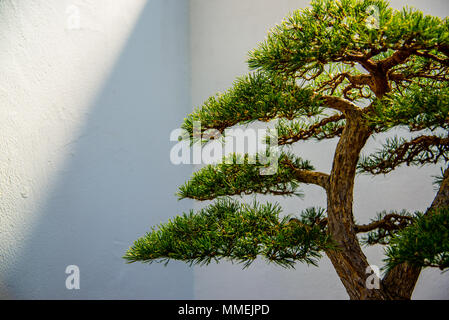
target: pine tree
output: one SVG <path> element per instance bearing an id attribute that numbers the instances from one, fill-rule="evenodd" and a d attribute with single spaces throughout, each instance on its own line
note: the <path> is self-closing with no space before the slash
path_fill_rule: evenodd
<path id="1" fill-rule="evenodd" d="M 367 225 L 356 225 L 353 210 L 353 195 L 354 181 L 357 174 L 387 174 L 401 165 L 414 166 L 447 164 L 449 153 L 449 20 L 426 15 L 415 9 L 392 10 L 385 0 L 346 0 L 334 1 L 314 0 L 308 8 L 295 11 L 270 31 L 265 41 L 249 53 L 248 64 L 252 73 L 236 80 L 228 91 L 210 98 L 184 120 L 182 127 L 189 132 L 189 138 L 195 143 L 194 122 L 202 122 L 201 134 L 213 128 L 221 132 L 235 125 L 278 120 L 275 128 L 280 146 L 287 146 L 299 141 L 338 139 L 330 173 L 316 172 L 310 162 L 289 153 L 280 153 L 276 174 L 262 176 L 258 170 L 265 165 L 258 161 L 239 163 L 232 161 L 203 167 L 179 189 L 179 199 L 217 200 L 198 212 L 185 213 L 153 229 L 134 243 L 123 257 L 129 262 L 167 262 L 172 259 L 198 264 L 225 259 L 242 263 L 246 267 L 259 256 L 284 267 L 291 267 L 299 261 L 315 265 L 323 253 L 329 258 L 351 299 L 410 299 L 422 267 L 436 267 L 445 271 L 449 266 L 449 167 L 442 171 L 435 199 L 425 212 L 382 212 Z M 298 197 L 301 184 L 314 184 L 324 189 L 327 196 L 327 209 L 313 208 L 305 210 L 299 217 L 283 215 L 279 204 L 239 203 L 233 196 L 249 194 L 267 194 Z M 386 245 L 384 274 L 378 289 L 369 289 L 366 285 L 368 262 L 361 245 Z M 368 138 L 398 127 L 409 130 L 411 139 L 396 137 L 385 141 L 381 150 L 365 156 L 361 155 Z"/>

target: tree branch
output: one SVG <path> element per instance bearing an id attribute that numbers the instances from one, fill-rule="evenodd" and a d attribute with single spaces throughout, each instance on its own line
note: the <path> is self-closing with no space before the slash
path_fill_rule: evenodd
<path id="1" fill-rule="evenodd" d="M 138 262 L 163 262 L 167 263 L 171 260 L 178 260 L 200 265 L 224 259 L 240 263 L 247 267 L 258 257 L 263 257 L 268 261 L 284 267 L 293 267 L 296 262 L 302 262 L 316 265 L 321 251 L 335 247 L 324 230 L 313 223 L 312 218 L 320 218 L 321 212 L 307 210 L 302 213 L 297 223 L 290 223 L 288 216 L 280 217 L 282 211 L 279 205 L 253 203 L 253 205 L 241 204 L 229 199 L 222 199 L 196 213 L 192 210 L 161 225 L 137 240 L 124 257 L 128 263 Z"/>
<path id="2" fill-rule="evenodd" d="M 356 62 L 360 64 L 365 70 L 371 73 L 375 71 L 377 67 L 376 62 L 370 59 L 372 55 L 371 54 L 365 55 L 361 53 L 357 54 L 347 54 L 339 60 L 342 61 L 347 61 Z"/>
<path id="3" fill-rule="evenodd" d="M 372 223 L 364 225 L 356 225 L 355 228 L 356 233 L 364 233 L 381 228 L 388 231 L 396 230 L 400 230 L 408 226 L 413 219 L 412 217 L 400 215 L 395 213 L 391 213 L 384 216 L 381 220 L 373 221 Z"/>
<path id="4" fill-rule="evenodd" d="M 340 135 L 343 130 L 343 126 L 337 126 L 328 132 L 326 130 L 326 126 L 332 123 L 337 123 L 337 122 L 345 119 L 344 114 L 336 114 L 311 125 L 309 127 L 295 132 L 290 128 L 288 134 L 278 136 L 278 144 L 281 145 L 291 144 L 298 141 L 303 140 L 307 140 L 311 138 L 315 138 L 319 140 L 324 139 L 330 139 Z"/>
<path id="5" fill-rule="evenodd" d="M 370 157 L 364 159 L 358 166 L 361 171 L 367 172 L 373 174 L 385 174 L 390 172 L 400 165 L 404 163 L 408 165 L 414 164 L 436 163 L 441 158 L 448 160 L 447 152 L 449 151 L 449 137 L 444 138 L 436 136 L 420 136 L 408 142 L 405 142 L 398 146 L 394 145 Z"/>
<path id="6" fill-rule="evenodd" d="M 396 51 L 389 57 L 385 59 L 378 62 L 378 66 L 385 74 L 392 68 L 396 66 L 405 62 L 416 50 L 408 49 L 403 48 L 405 49 L 400 49 Z"/>
<path id="7" fill-rule="evenodd" d="M 426 51 L 418 51 L 414 52 L 415 55 L 426 58 L 436 61 L 442 65 L 449 67 L 449 60 L 448 58 L 444 59 L 437 56 Z"/>
<path id="8" fill-rule="evenodd" d="M 320 186 L 326 190 L 328 189 L 329 181 L 329 175 L 321 172 L 317 172 L 313 171 L 298 169 L 289 159 L 285 159 L 280 162 L 294 170 L 294 178 L 299 182 L 310 184 L 314 184 Z"/>
<path id="9" fill-rule="evenodd" d="M 322 98 L 327 106 L 330 108 L 334 109 L 341 112 L 347 116 L 347 117 L 354 113 L 355 112 L 360 112 L 361 110 L 360 108 L 351 102 L 346 99 L 334 96 L 330 96 L 324 95 L 326 96 L 322 96 Z"/>

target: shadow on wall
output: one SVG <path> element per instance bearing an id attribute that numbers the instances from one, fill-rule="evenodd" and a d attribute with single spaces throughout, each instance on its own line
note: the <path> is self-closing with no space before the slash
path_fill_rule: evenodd
<path id="1" fill-rule="evenodd" d="M 8 271 L 6 282 L 9 298 L 20 299 L 193 299 L 193 272 L 187 265 L 174 262 L 165 267 L 161 265 L 126 264 L 122 257 L 133 241 L 148 231 L 150 227 L 191 208 L 191 202 L 178 202 L 174 194 L 178 186 L 186 180 L 192 171 L 190 166 L 181 167 L 172 165 L 169 160 L 169 152 L 172 144 L 169 140 L 169 133 L 181 124 L 183 117 L 191 111 L 190 103 L 188 37 L 188 3 L 175 0 L 156 0 L 147 3 L 115 67 L 86 116 L 86 122 L 73 148 L 73 152 L 64 169 L 59 172 L 56 184 L 41 212 L 33 213 L 40 217 L 24 250 Z M 80 290 L 67 290 L 65 286 L 66 277 L 65 270 L 68 265 L 77 265 L 80 270 Z"/>

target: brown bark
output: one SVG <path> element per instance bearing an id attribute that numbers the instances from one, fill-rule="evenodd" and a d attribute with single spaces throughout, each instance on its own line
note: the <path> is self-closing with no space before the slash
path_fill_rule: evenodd
<path id="1" fill-rule="evenodd" d="M 385 230 L 400 230 L 408 226 L 412 222 L 413 218 L 392 213 L 386 215 L 383 219 L 364 225 L 356 225 L 355 227 L 356 233 L 364 233 L 381 228 Z"/>
<path id="2" fill-rule="evenodd" d="M 353 190 L 357 164 L 361 150 L 370 135 L 370 130 L 364 126 L 358 108 L 341 107 L 338 100 L 338 110 L 344 113 L 347 120 L 336 149 L 332 170 L 327 190 L 328 218 L 328 231 L 339 246 L 340 250 L 326 252 L 346 289 L 351 299 L 375 299 L 379 300 L 396 299 L 410 299 L 421 269 L 404 264 L 400 265 L 388 272 L 381 282 L 379 289 L 367 289 L 366 284 L 367 275 L 366 270 L 369 265 L 365 255 L 362 251 L 356 235 L 357 229 L 354 222 L 352 209 L 353 201 Z M 391 57 L 375 62 L 364 56 L 352 56 L 351 59 L 360 63 L 372 76 L 370 88 L 379 99 L 391 90 L 388 77 L 389 72 L 393 67 L 406 61 L 413 52 L 410 48 L 396 51 Z M 428 211 L 435 208 L 449 205 L 449 167 L 445 173 L 445 178 L 436 197 Z M 372 105 L 361 112 L 368 112 L 372 111 Z"/>
<path id="3" fill-rule="evenodd" d="M 326 252 L 349 295 L 351 299 L 388 299 L 381 290 L 367 289 L 366 284 L 367 275 L 366 271 L 369 264 L 364 254 L 361 249 L 356 233 L 352 210 L 353 204 L 353 192 L 356 167 L 359 157 L 360 152 L 370 135 L 370 130 L 363 125 L 359 112 L 355 111 L 347 115 L 347 124 L 338 143 L 335 154 L 327 192 L 328 227 L 328 231 L 339 246 L 339 250 L 331 250 Z"/>
<path id="4" fill-rule="evenodd" d="M 352 204 L 356 160 L 360 151 L 369 135 L 360 125 L 355 124 L 347 127 L 337 148 L 328 188 L 328 229 L 333 238 L 340 246 L 340 251 L 331 251 L 327 253 L 351 299 L 400 300 L 410 300 L 420 274 L 421 269 L 404 263 L 389 271 L 381 282 L 379 289 L 367 289 L 366 284 L 367 275 L 365 271 L 369 264 L 361 249 L 356 235 L 357 227 L 353 221 Z M 437 208 L 449 206 L 449 167 L 445 172 L 443 181 L 437 194 L 426 214 Z M 352 144 L 352 148 L 346 148 Z"/>
<path id="5" fill-rule="evenodd" d="M 347 123 L 336 149 L 333 165 L 327 188 L 328 222 L 328 231 L 339 246 L 339 250 L 334 250 L 326 252 L 349 295 L 350 299 L 401 300 L 410 299 L 420 273 L 421 269 L 405 264 L 400 265 L 389 271 L 381 282 L 379 289 L 367 289 L 366 284 L 367 275 L 366 271 L 369 264 L 366 257 L 362 251 L 357 236 L 357 227 L 354 222 L 352 209 L 353 205 L 353 190 L 357 164 L 360 152 L 370 135 L 370 131 L 363 123 L 357 111 L 353 111 L 347 118 Z M 449 206 L 449 167 L 445 172 L 443 181 L 437 194 L 432 204 L 427 211 L 440 207 Z"/>

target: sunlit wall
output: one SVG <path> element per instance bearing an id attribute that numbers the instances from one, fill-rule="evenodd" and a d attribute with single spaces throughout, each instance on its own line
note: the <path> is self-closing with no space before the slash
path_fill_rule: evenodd
<path id="1" fill-rule="evenodd" d="M 188 2 L 173 0 L 0 0 L 0 199 L 0 297 L 17 299 L 128 298 L 192 298 L 192 271 L 186 265 L 173 263 L 169 266 L 126 265 L 121 257 L 134 240 L 148 231 L 150 227 L 191 206 L 188 202 L 178 203 L 174 195 L 177 185 L 189 177 L 190 167 L 174 167 L 169 161 L 169 133 L 179 125 L 185 113 L 190 110 L 188 32 Z M 74 264 L 80 269 L 80 289 L 67 290 L 65 268 Z"/>

